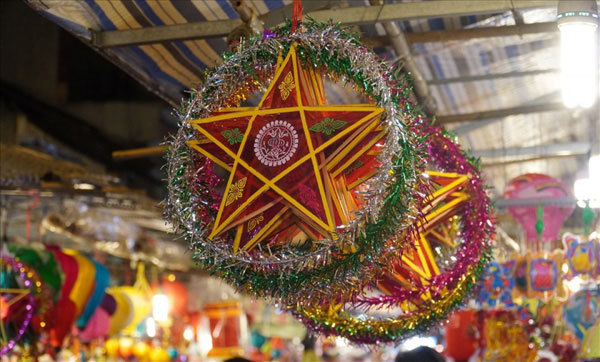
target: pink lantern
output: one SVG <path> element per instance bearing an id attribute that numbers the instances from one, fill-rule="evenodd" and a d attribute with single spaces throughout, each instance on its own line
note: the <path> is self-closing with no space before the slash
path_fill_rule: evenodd
<path id="1" fill-rule="evenodd" d="M 108 313 L 102 308 L 97 308 L 89 320 L 84 330 L 79 333 L 80 339 L 84 342 L 89 342 L 90 340 L 103 337 L 107 335 L 110 327 L 110 318 Z"/>
<path id="2" fill-rule="evenodd" d="M 515 178 L 510 181 L 507 186 L 504 194 L 507 199 L 526 200 L 531 200 L 531 205 L 515 206 L 507 208 L 509 212 L 525 229 L 527 240 L 534 241 L 538 239 L 537 235 L 536 224 L 538 213 L 538 209 L 536 202 L 568 197 L 572 195 L 571 189 L 561 181 L 547 175 L 530 173 L 522 175 Z M 565 220 L 573 211 L 575 205 L 556 205 L 548 204 L 543 206 L 543 225 L 538 224 L 538 228 L 543 227 L 541 241 L 549 241 L 558 240 L 558 234 L 562 225 Z"/>

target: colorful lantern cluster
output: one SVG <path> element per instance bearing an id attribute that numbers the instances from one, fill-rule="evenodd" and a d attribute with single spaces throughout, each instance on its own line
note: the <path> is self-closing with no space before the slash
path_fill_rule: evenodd
<path id="1" fill-rule="evenodd" d="M 12 245 L 9 253 L 15 257 L 3 256 L 1 260 L 2 269 L 0 290 L 2 326 L 1 332 L 2 348 L 0 355 L 8 353 L 25 336 L 28 341 L 39 340 L 46 346 L 60 349 L 67 338 L 74 338 L 83 343 L 95 342 L 113 336 L 123 337 L 117 343 L 118 355 L 129 356 L 132 349 L 127 347 L 129 338 L 149 335 L 142 328 L 152 313 L 151 296 L 159 291 L 166 294 L 173 307 L 169 314 L 172 319 L 170 327 L 181 329 L 175 337 L 183 334 L 183 324 L 187 319 L 187 291 L 182 284 L 174 280 L 165 280 L 153 291 L 145 278 L 143 264 L 139 265 L 136 283 L 132 286 L 109 287 L 109 274 L 107 268 L 94 259 L 80 252 L 48 245 L 43 249 L 16 245 Z M 110 353 L 112 340 L 108 340 L 106 347 Z"/>
<path id="2" fill-rule="evenodd" d="M 563 238 L 564 250 L 557 250 L 552 253 L 528 253 L 503 262 L 492 261 L 488 266 L 485 274 L 479 284 L 478 302 L 482 305 L 492 307 L 513 307 L 516 298 L 536 298 L 547 301 L 553 298 L 565 299 L 570 291 L 568 285 L 573 279 L 577 279 L 583 283 L 588 282 L 592 283 L 597 282 L 600 275 L 598 272 L 600 241 L 597 237 L 589 238 L 568 233 L 564 233 Z"/>

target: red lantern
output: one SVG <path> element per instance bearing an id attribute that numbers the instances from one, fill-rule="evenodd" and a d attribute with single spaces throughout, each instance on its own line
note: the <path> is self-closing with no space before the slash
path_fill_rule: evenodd
<path id="1" fill-rule="evenodd" d="M 210 332 L 212 339 L 212 349 L 209 351 L 208 356 L 215 357 L 227 357 L 239 355 L 243 353 L 241 337 L 241 319 L 244 318 L 240 302 L 236 301 L 227 301 L 221 302 L 209 303 L 205 305 L 204 310 L 205 315 L 209 318 Z"/>
<path id="2" fill-rule="evenodd" d="M 478 341 L 478 330 L 475 310 L 461 310 L 456 312 L 449 318 L 449 322 L 446 326 L 446 344 L 447 342 L 445 353 L 449 356 L 458 361 L 464 360 L 468 360 L 471 355 L 475 352 Z"/>
<path id="3" fill-rule="evenodd" d="M 170 308 L 171 315 L 181 316 L 185 316 L 187 314 L 188 302 L 188 296 L 187 287 L 183 283 L 173 280 L 164 279 L 161 284 L 162 292 L 168 296 L 170 304 Z"/>

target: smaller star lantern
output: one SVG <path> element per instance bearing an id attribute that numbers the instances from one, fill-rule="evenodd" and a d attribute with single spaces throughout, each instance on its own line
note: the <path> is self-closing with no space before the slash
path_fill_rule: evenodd
<path id="1" fill-rule="evenodd" d="M 377 286 L 388 295 L 392 294 L 389 289 L 398 283 L 406 288 L 422 287 L 424 285 L 428 285 L 432 277 L 441 274 L 432 246 L 439 245 L 444 245 L 452 249 L 456 247 L 452 224 L 456 222 L 456 217 L 470 196 L 462 190 L 470 178 L 466 175 L 428 171 L 432 184 L 437 185 L 437 189 L 431 195 L 424 206 L 424 218 L 416 228 L 421 231 L 414 239 L 414 247 L 410 248 L 403 253 L 400 261 L 395 263 L 384 279 Z"/>
<path id="2" fill-rule="evenodd" d="M 465 300 L 490 257 L 489 253 L 494 224 L 489 212 L 490 203 L 477 168 L 477 162 L 469 158 L 443 129 L 422 124 L 412 129 L 417 134 L 424 135 L 430 158 L 430 165 L 442 172 L 428 171 L 430 188 L 417 200 L 422 217 L 413 223 L 419 234 L 404 231 L 391 240 L 391 244 L 404 240 L 408 245 L 397 256 L 390 253 L 388 260 L 393 260 L 382 275 L 374 278 L 372 286 L 355 295 L 355 299 L 340 307 L 334 299 L 335 307 L 295 305 L 291 307 L 302 322 L 317 332 L 341 336 L 358 343 L 377 343 L 397 341 L 401 338 L 422 333 L 446 318 L 448 314 Z"/>
<path id="3" fill-rule="evenodd" d="M 216 218 L 208 239 L 222 236 L 232 230 L 234 253 L 240 249 L 249 250 L 265 240 L 270 244 L 283 242 L 326 239 L 337 240 L 339 231 L 353 219 L 353 212 L 361 206 L 361 200 L 354 191 L 376 172 L 378 149 L 383 146 L 385 131 L 379 121 L 384 108 L 366 104 L 326 105 L 322 77 L 313 70 L 302 67 L 293 44 L 286 57 L 278 62 L 274 77 L 258 106 L 223 109 L 214 112 L 210 117 L 190 121 L 197 131 L 198 139 L 187 141 L 189 145 L 229 173 Z"/>
<path id="4" fill-rule="evenodd" d="M 19 262 L 12 258 L 3 256 L 0 260 L 0 312 L 1 316 L 0 325 L 0 339 L 1 343 L 0 356 L 7 354 L 17 343 L 25 333 L 31 322 L 33 317 L 36 304 L 33 292 L 35 290 L 39 291 L 41 283 L 34 279 L 34 274 L 23 263 Z"/>

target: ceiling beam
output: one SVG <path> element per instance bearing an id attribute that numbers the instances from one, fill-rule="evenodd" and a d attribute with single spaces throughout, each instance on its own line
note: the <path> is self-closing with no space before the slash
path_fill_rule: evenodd
<path id="1" fill-rule="evenodd" d="M 338 9 L 333 9 L 313 12 L 307 15 L 319 22 L 327 22 L 330 18 L 335 22 L 339 21 L 343 24 L 362 24 L 378 22 L 427 18 L 432 18 L 467 15 L 500 13 L 506 11 L 545 7 L 557 7 L 558 0 L 489 0 L 483 1 L 461 0 L 440 0 L 438 1 L 410 2 Z"/>
<path id="2" fill-rule="evenodd" d="M 144 158 L 148 157 L 161 156 L 166 152 L 167 148 L 166 146 L 151 146 L 147 147 L 132 149 L 112 151 L 112 156 L 113 160 L 120 161 L 134 159 Z"/>
<path id="3" fill-rule="evenodd" d="M 504 161 L 492 162 L 482 162 L 482 166 L 485 167 L 507 166 L 507 165 L 523 163 L 536 161 L 553 159 L 553 160 L 580 156 L 580 154 L 569 154 L 565 155 L 549 155 L 532 157 L 517 159 L 513 159 Z"/>
<path id="4" fill-rule="evenodd" d="M 342 24 L 353 25 L 402 20 L 481 14 L 499 13 L 512 10 L 557 6 L 557 0 L 489 0 L 477 2 L 470 0 L 441 0 L 437 1 L 413 2 L 342 8 L 305 12 L 305 18 L 309 17 L 318 22 L 327 22 L 331 20 Z M 104 31 L 92 31 L 92 45 L 99 48 L 153 43 L 169 41 L 195 39 L 226 36 L 234 29 L 244 22 L 239 19 L 226 19 L 228 20 L 208 21 L 174 25 L 150 27 L 139 29 Z M 319 1 L 309 1 L 306 6 L 314 2 L 318 5 Z M 267 20 L 266 25 L 273 23 Z"/>
<path id="5" fill-rule="evenodd" d="M 412 75 L 413 81 L 413 89 L 425 113 L 430 116 L 436 115 L 437 107 L 437 103 L 430 90 L 423 74 L 420 70 L 414 58 L 411 53 L 411 48 L 405 37 L 405 34 L 397 23 L 392 21 L 387 21 L 381 23 L 395 52 L 397 59 L 401 59 L 404 71 Z M 370 0 L 371 5 L 377 5 L 383 2 L 383 0 Z"/>
<path id="6" fill-rule="evenodd" d="M 475 122 L 465 123 L 451 130 L 458 135 L 464 135 L 474 131 L 478 129 L 483 128 L 491 124 L 502 121 L 505 118 L 492 118 L 488 119 Z M 536 98 L 527 104 L 536 104 L 547 103 L 555 101 L 560 98 L 560 89 Z"/>
<path id="7" fill-rule="evenodd" d="M 503 208 L 518 206 L 534 206 L 541 205 L 546 206 L 550 205 L 559 206 L 563 206 L 576 205 L 577 200 L 571 196 L 572 197 L 554 198 L 541 198 L 519 199 L 495 199 L 493 202 L 494 207 L 498 209 Z"/>
<path id="8" fill-rule="evenodd" d="M 499 73 L 460 77 L 450 78 L 435 79 L 427 81 L 429 85 L 442 85 L 452 83 L 460 83 L 478 81 L 491 80 L 507 78 L 516 78 L 529 76 L 533 76 L 552 73 L 558 73 L 560 69 L 543 69 L 541 70 L 536 70 L 516 72 Z"/>
<path id="9" fill-rule="evenodd" d="M 454 40 L 467 40 L 475 38 L 484 38 L 510 36 L 519 36 L 527 34 L 548 33 L 558 32 L 558 28 L 555 22 L 544 22 L 542 23 L 535 23 L 519 25 L 513 25 L 464 29 L 431 31 L 425 32 L 415 32 L 407 34 L 407 40 L 412 43 L 444 42 Z"/>
<path id="10" fill-rule="evenodd" d="M 195 22 L 190 23 L 164 26 L 146 27 L 137 29 L 104 31 L 92 31 L 91 43 L 94 47 L 103 48 L 165 42 L 169 41 L 194 39 L 226 36 L 233 30 L 244 23 L 238 18 L 217 21 Z"/>
<path id="11" fill-rule="evenodd" d="M 547 112 L 553 111 L 564 110 L 566 109 L 562 103 L 559 102 L 539 104 L 500 109 L 487 111 L 452 115 L 442 115 L 436 117 L 436 124 L 447 124 L 461 122 L 476 122 L 496 118 L 504 118 L 512 115 L 523 114 Z"/>
<path id="12" fill-rule="evenodd" d="M 422 32 L 405 33 L 406 41 L 412 44 L 417 43 L 442 42 L 456 40 L 467 40 L 477 38 L 484 38 L 508 36 L 543 33 L 557 33 L 558 29 L 555 22 L 546 22 L 542 23 L 537 23 L 517 25 L 495 26 L 464 29 L 446 30 L 441 30 Z M 384 36 L 372 36 L 374 37 L 362 38 L 363 44 L 373 48 L 385 47 L 391 45 L 388 37 Z"/>
<path id="13" fill-rule="evenodd" d="M 471 154 L 476 157 L 489 158 L 517 157 L 530 156 L 542 156 L 546 157 L 551 156 L 578 155 L 585 154 L 590 151 L 592 145 L 588 142 L 567 142 L 569 143 L 541 145 L 526 147 L 515 147 L 495 149 L 473 150 L 472 149 Z"/>

